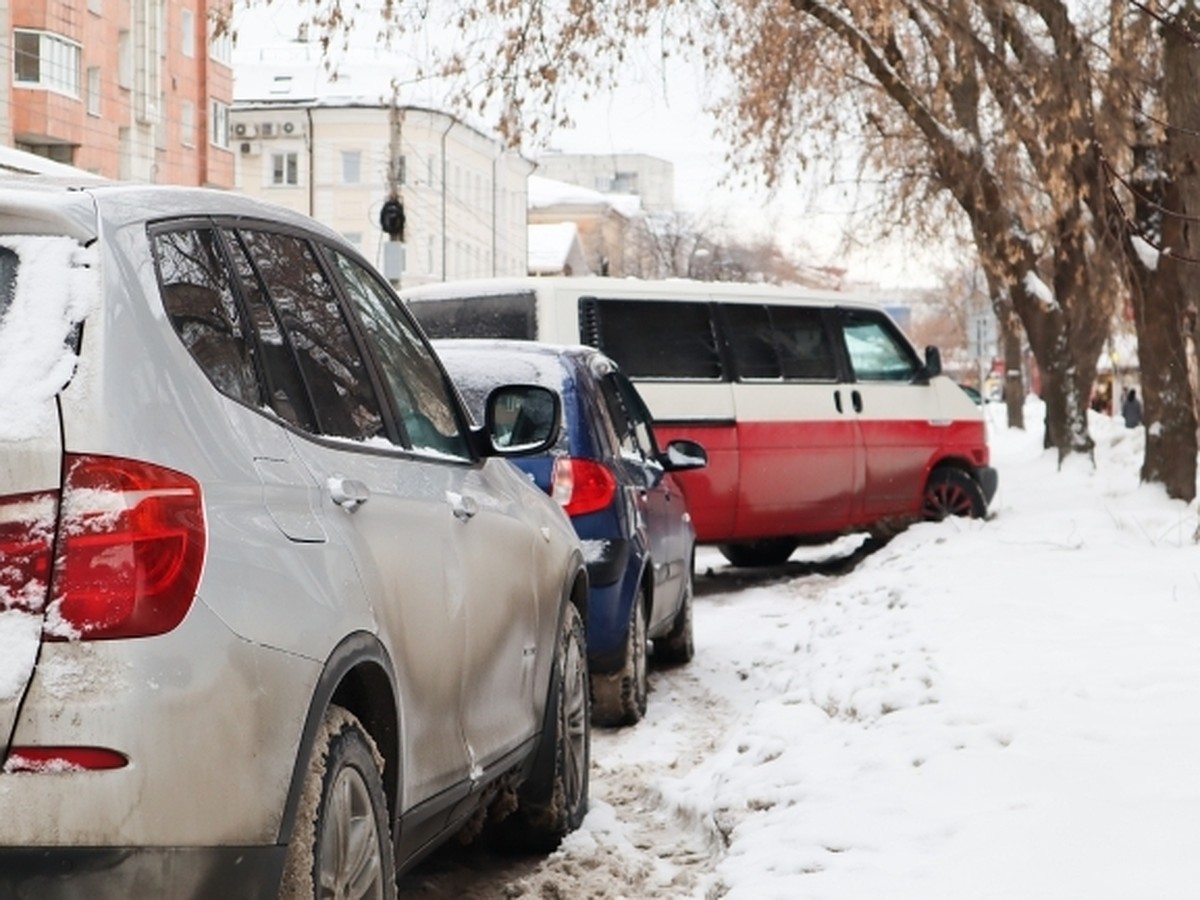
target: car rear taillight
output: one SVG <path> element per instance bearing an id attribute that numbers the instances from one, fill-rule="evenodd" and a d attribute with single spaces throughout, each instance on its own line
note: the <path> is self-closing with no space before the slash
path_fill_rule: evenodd
<path id="1" fill-rule="evenodd" d="M 63 490 L 59 541 L 51 582 L 51 602 L 45 624 L 48 639 L 105 639 L 149 636 L 164 633 L 178 626 L 192 605 L 205 556 L 206 532 L 200 484 L 183 473 L 140 461 L 92 455 L 67 455 Z"/>
<path id="2" fill-rule="evenodd" d="M 555 461 L 552 477 L 551 495 L 564 509 L 568 516 L 575 517 L 598 511 L 608 506 L 613 500 L 616 490 L 616 480 L 609 468 L 602 463 L 586 459 L 558 457 Z"/>
<path id="3" fill-rule="evenodd" d="M 87 747 L 21 746 L 11 748 L 1 770 L 6 774 L 21 773 L 59 773 L 85 771 L 100 771 L 122 768 L 128 764 L 128 758 L 122 754 L 106 748 Z"/>
<path id="4" fill-rule="evenodd" d="M 52 550 L 58 496 L 53 491 L 0 497 L 0 610 L 17 609 L 38 613 L 42 611 L 46 598 L 53 557 Z"/>

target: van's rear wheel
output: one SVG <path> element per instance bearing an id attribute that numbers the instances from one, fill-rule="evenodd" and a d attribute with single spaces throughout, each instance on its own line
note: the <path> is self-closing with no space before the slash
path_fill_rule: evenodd
<path id="1" fill-rule="evenodd" d="M 781 565 L 787 561 L 798 545 L 797 540 L 790 538 L 776 538 L 749 542 L 719 545 L 718 549 L 734 567 L 756 567 Z"/>
<path id="2" fill-rule="evenodd" d="M 930 476 L 925 489 L 922 506 L 922 515 L 926 520 L 939 521 L 951 516 L 981 518 L 986 515 L 987 503 L 981 487 L 969 474 L 959 469 L 943 468 L 934 471 Z"/>

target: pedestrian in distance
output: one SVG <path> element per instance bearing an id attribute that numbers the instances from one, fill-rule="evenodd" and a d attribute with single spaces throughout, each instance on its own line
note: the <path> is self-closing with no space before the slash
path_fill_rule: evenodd
<path id="1" fill-rule="evenodd" d="M 1142 407 L 1136 393 L 1136 389 L 1130 388 L 1126 394 L 1122 404 L 1122 414 L 1126 428 L 1134 428 L 1142 425 Z"/>

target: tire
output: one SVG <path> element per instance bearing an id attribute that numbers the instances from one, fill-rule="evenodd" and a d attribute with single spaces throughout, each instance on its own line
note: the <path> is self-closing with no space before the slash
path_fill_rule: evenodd
<path id="1" fill-rule="evenodd" d="M 734 567 L 759 567 L 781 565 L 786 562 L 798 545 L 794 538 L 774 538 L 751 542 L 719 545 L 718 549 Z"/>
<path id="2" fill-rule="evenodd" d="M 555 850 L 564 836 L 579 827 L 587 811 L 588 801 L 590 754 L 590 709 L 586 643 L 583 623 L 578 610 L 570 604 L 564 612 L 557 646 L 545 727 L 532 771 L 519 790 L 517 810 L 504 823 L 503 842 L 507 847 L 545 853 Z"/>
<path id="3" fill-rule="evenodd" d="M 687 573 L 680 605 L 671 628 L 666 636 L 654 640 L 654 655 L 656 662 L 677 665 L 689 662 L 694 656 L 693 619 L 693 565 Z"/>
<path id="4" fill-rule="evenodd" d="M 931 473 L 923 494 L 922 507 L 922 518 L 937 522 L 952 516 L 980 518 L 986 516 L 987 503 L 981 487 L 968 473 L 956 468 L 940 468 Z"/>
<path id="5" fill-rule="evenodd" d="M 305 778 L 292 837 L 289 844 L 280 894 L 284 900 L 320 900 L 345 897 L 379 900 L 396 897 L 394 854 L 390 834 L 388 805 L 382 782 L 383 762 L 370 735 L 355 716 L 343 708 L 331 705 L 325 714 Z"/>
<path id="6" fill-rule="evenodd" d="M 609 674 L 596 674 L 592 675 L 593 722 L 598 725 L 612 727 L 635 724 L 645 715 L 648 696 L 648 648 L 644 596 L 640 588 L 633 604 L 627 632 L 623 667 L 619 671 Z"/>

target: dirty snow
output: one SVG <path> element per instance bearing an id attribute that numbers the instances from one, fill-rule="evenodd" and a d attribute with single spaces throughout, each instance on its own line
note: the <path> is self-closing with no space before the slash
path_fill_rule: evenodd
<path id="1" fill-rule="evenodd" d="M 731 593 L 706 593 L 704 571 L 724 572 L 722 557 L 707 549 L 698 557 L 697 658 L 688 666 L 653 673 L 649 715 L 637 728 L 595 733 L 592 808 L 583 826 L 557 853 L 495 896 L 617 898 L 727 898 L 731 900 L 890 898 L 1039 898 L 1104 900 L 1193 898 L 1200 876 L 1200 561 L 1196 505 L 1169 501 L 1159 488 L 1138 485 L 1144 435 L 1093 413 L 1098 466 L 1071 460 L 1060 473 L 1037 428 L 1025 433 L 1001 428 L 1003 408 L 993 404 L 992 456 L 1002 475 L 992 521 L 919 524 L 843 576 L 803 575 Z M 1041 422 L 1041 406 L 1032 400 L 1025 421 Z"/>

